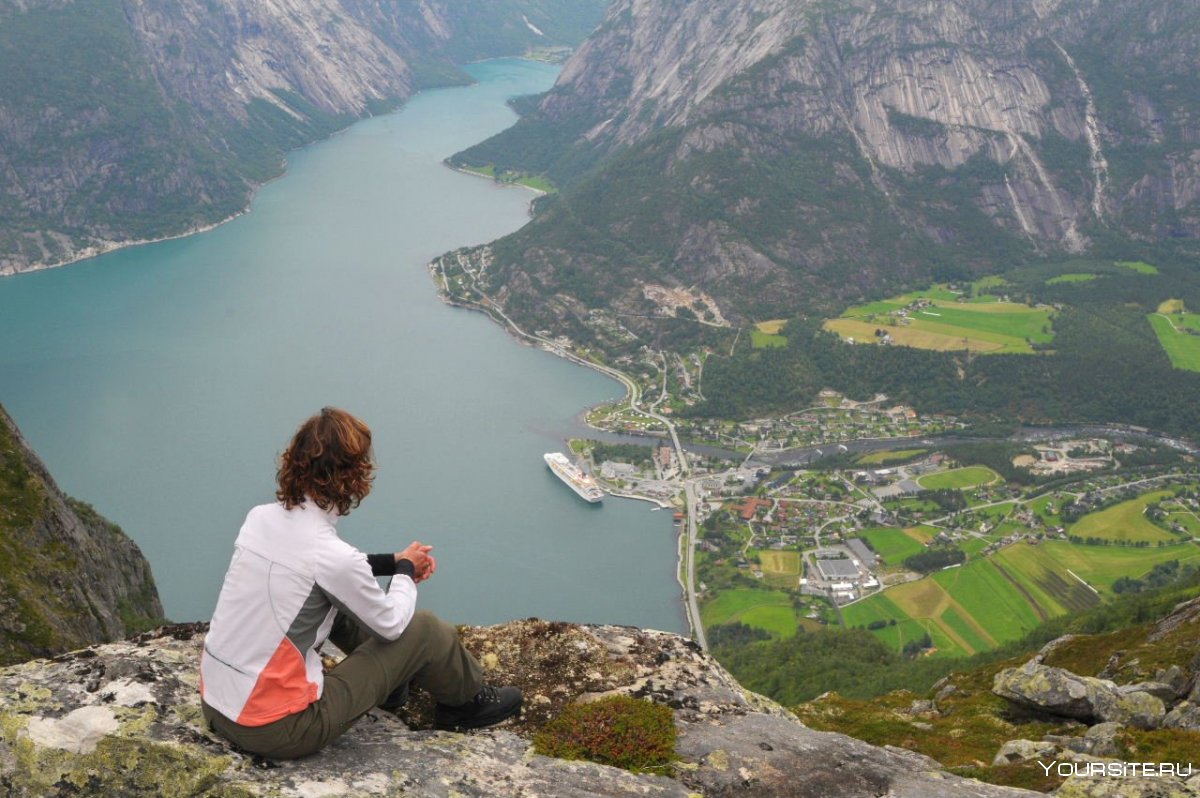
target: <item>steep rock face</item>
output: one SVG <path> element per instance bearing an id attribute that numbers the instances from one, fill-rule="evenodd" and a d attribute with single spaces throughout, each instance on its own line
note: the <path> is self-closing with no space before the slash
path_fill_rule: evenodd
<path id="1" fill-rule="evenodd" d="M 161 622 L 163 613 L 148 563 L 134 542 L 87 506 L 63 496 L 41 462 L 23 440 L 9 416 L 0 407 L 0 663 L 6 664 L 122 637 Z"/>
<path id="2" fill-rule="evenodd" d="M 258 795 L 579 796 L 780 796 L 834 798 L 854 796 L 995 797 L 1033 794 L 951 777 L 926 758 L 893 749 L 876 748 L 844 736 L 810 731 L 772 702 L 744 692 L 720 666 L 678 636 L 627 628 L 578 626 L 529 620 L 487 629 L 468 629 L 465 638 L 494 679 L 516 679 L 526 692 L 526 718 L 513 727 L 464 735 L 427 731 L 410 716 L 411 727 L 383 710 L 368 713 L 342 738 L 318 755 L 294 762 L 272 763 L 244 756 L 205 729 L 199 715 L 196 675 L 203 628 L 177 627 L 124 644 L 107 645 L 0 671 L 0 781 L 12 796 L 102 795 L 119 786 L 123 795 L 198 794 L 232 796 Z M 673 777 L 641 775 L 587 762 L 568 762 L 533 754 L 526 735 L 572 700 L 611 693 L 635 696 L 672 706 L 679 739 Z"/>
<path id="3" fill-rule="evenodd" d="M 585 300 L 633 312 L 617 292 L 630 281 L 661 281 L 710 290 L 733 320 L 829 305 L 928 277 L 940 265 L 963 272 L 990 270 L 1031 254 L 1082 252 L 1099 236 L 1173 237 L 1185 244 L 1200 237 L 1200 208 L 1197 204 L 1196 100 L 1183 90 L 1200 48 L 1196 8 L 1159 0 L 1007 2 L 888 0 L 850 4 L 756 0 L 731 4 L 686 3 L 679 0 L 622 0 L 611 7 L 605 22 L 568 63 L 555 88 L 517 128 L 457 157 L 461 162 L 490 162 L 552 175 L 566 187 L 535 223 L 498 245 L 493 292 L 556 294 L 567 276 Z"/>
<path id="4" fill-rule="evenodd" d="M 221 221 L 243 210 L 253 187 L 281 171 L 282 151 L 325 136 L 356 118 L 397 104 L 421 87 L 466 81 L 455 62 L 575 43 L 599 18 L 602 0 L 535 2 L 531 0 L 499 0 L 483 9 L 461 2 L 376 3 L 365 0 L 179 0 L 94 0 L 29 0 L 0 10 L 0 163 L 0 274 L 64 262 L 132 241 L 176 234 Z"/>

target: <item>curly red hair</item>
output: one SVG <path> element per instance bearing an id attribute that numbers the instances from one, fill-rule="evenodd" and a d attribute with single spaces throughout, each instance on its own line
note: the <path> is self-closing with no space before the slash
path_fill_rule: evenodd
<path id="1" fill-rule="evenodd" d="M 277 476 L 278 489 L 275 496 L 289 510 L 310 500 L 323 510 L 336 509 L 339 515 L 347 515 L 371 490 L 374 468 L 370 429 L 365 423 L 343 410 L 327 407 L 301 424 L 281 458 Z"/>

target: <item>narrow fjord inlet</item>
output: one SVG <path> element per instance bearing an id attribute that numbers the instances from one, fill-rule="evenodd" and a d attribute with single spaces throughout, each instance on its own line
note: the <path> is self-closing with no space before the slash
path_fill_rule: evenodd
<path id="1" fill-rule="evenodd" d="M 442 571 L 422 592 L 422 604 L 458 622 L 489 623 L 525 616 L 622 623 L 676 631 L 685 630 L 675 579 L 676 543 L 669 514 L 644 503 L 614 500 L 595 508 L 580 501 L 547 470 L 541 456 L 579 429 L 576 417 L 586 406 L 620 395 L 622 386 L 596 373 L 518 345 L 486 317 L 440 304 L 424 264 L 448 249 L 487 242 L 525 223 L 530 193 L 447 170 L 440 160 L 512 124 L 506 99 L 549 89 L 556 67 L 503 58 L 470 66 L 476 85 L 421 93 L 395 114 L 363 122 L 329 141 L 292 154 L 288 175 L 262 190 L 249 214 L 207 234 L 118 252 L 77 265 L 0 281 L 0 378 L 5 404 L 66 490 L 94 505 L 133 536 L 152 562 L 168 616 L 180 620 L 208 618 L 235 533 L 248 506 L 271 499 L 274 459 L 299 421 L 325 404 L 344 406 L 372 424 L 379 467 L 374 494 L 338 528 L 362 550 L 397 550 L 416 537 L 435 545 Z"/>

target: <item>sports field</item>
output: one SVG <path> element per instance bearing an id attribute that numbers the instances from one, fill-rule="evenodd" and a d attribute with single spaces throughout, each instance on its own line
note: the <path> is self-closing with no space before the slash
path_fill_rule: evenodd
<path id="1" fill-rule="evenodd" d="M 737 621 L 753 627 L 762 629 L 779 638 L 786 638 L 795 635 L 797 630 L 797 619 L 790 595 L 781 591 L 746 588 L 724 590 L 712 600 L 704 603 L 701 607 L 702 622 L 707 627 Z"/>
<path id="2" fill-rule="evenodd" d="M 1192 371 L 1200 371 L 1200 333 L 1200 314 L 1175 312 L 1165 315 L 1160 312 L 1148 316 L 1149 321 L 1174 368 Z"/>
<path id="3" fill-rule="evenodd" d="M 945 569 L 918 581 L 895 586 L 842 609 L 846 626 L 866 626 L 874 620 L 895 620 L 897 624 L 872 631 L 882 640 L 899 649 L 905 641 L 928 631 L 938 648 L 937 655 L 963 656 L 1019 638 L 1049 618 L 1090 608 L 1111 595 L 1111 585 L 1119 576 L 1141 577 L 1157 564 L 1171 560 L 1200 563 L 1200 547 L 1194 543 L 1138 548 L 1122 546 L 1088 546 L 1050 540 L 1036 545 L 1022 543 L 1006 547 L 986 559 L 972 560 L 960 567 Z"/>
<path id="4" fill-rule="evenodd" d="M 1053 337 L 1050 327 L 1053 310 L 1008 302 L 988 301 L 958 302 L 958 295 L 940 285 L 929 290 L 908 294 L 886 300 L 849 308 L 838 318 L 826 321 L 824 327 L 847 339 L 851 338 L 860 343 L 875 343 L 877 329 L 886 330 L 896 344 L 939 351 L 966 350 L 984 353 L 1033 352 L 1030 343 L 1049 343 Z M 927 300 L 930 304 L 925 307 L 908 309 L 907 318 L 899 318 L 899 312 L 919 299 Z"/>
<path id="5" fill-rule="evenodd" d="M 920 477 L 917 481 L 921 487 L 928 490 L 951 489 L 968 489 L 992 483 L 1000 479 L 999 475 L 987 467 L 981 466 L 968 467 L 930 474 Z"/>
<path id="6" fill-rule="evenodd" d="M 1095 538 L 1117 542 L 1135 543 L 1143 541 L 1154 544 L 1159 541 L 1172 542 L 1178 540 L 1174 535 L 1153 523 L 1145 515 L 1147 505 L 1160 501 L 1173 495 L 1171 491 L 1156 491 L 1085 516 L 1069 527 L 1069 534 L 1085 538 Z"/>

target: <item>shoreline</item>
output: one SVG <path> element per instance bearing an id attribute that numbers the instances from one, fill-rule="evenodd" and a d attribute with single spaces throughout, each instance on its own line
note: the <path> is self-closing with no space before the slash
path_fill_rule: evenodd
<path id="1" fill-rule="evenodd" d="M 509 336 L 520 344 L 545 351 L 572 362 L 592 369 L 615 379 L 625 387 L 625 394 L 621 401 L 631 403 L 638 393 L 633 379 L 614 369 L 593 363 L 551 342 L 525 332 L 499 310 L 493 310 L 477 302 L 469 303 L 452 298 L 438 278 L 436 258 L 427 264 L 427 270 L 434 281 L 438 298 L 447 305 L 485 314 L 507 332 Z M 695 639 L 698 627 L 703 642 L 703 623 L 697 610 L 693 617 L 690 592 L 684 570 L 687 563 L 694 560 L 687 518 L 679 527 L 677 534 L 675 580 L 680 589 L 680 605 L 691 636 Z M 652 503 L 660 509 L 670 509 L 676 506 L 649 497 L 614 493 L 609 493 L 615 497 Z M 594 429 L 600 429 L 584 421 L 585 425 Z M 685 517 L 687 512 L 685 500 Z"/>
<path id="2" fill-rule="evenodd" d="M 153 238 L 124 241 L 105 241 L 85 247 L 65 259 L 50 263 L 41 262 L 22 268 L 12 270 L 0 269 L 0 279 L 14 277 L 72 265 L 124 249 L 133 248 L 185 238 L 193 235 L 209 232 L 250 213 L 253 196 L 243 209 L 232 215 L 221 220 L 190 228 L 180 232 Z M 261 185 L 254 188 L 256 194 Z"/>
<path id="3" fill-rule="evenodd" d="M 518 182 L 505 182 L 483 173 L 474 171 L 464 167 L 455 166 L 444 159 L 442 165 L 456 172 L 478 178 L 488 180 L 494 184 L 503 187 L 511 187 L 522 188 L 532 192 L 539 197 L 548 195 L 549 192 Z M 532 213 L 532 208 L 530 208 L 530 213 Z"/>
<path id="4" fill-rule="evenodd" d="M 287 175 L 289 169 L 288 154 L 332 139 L 344 133 L 358 123 L 401 110 L 414 97 L 431 88 L 426 88 L 396 100 L 396 106 L 382 115 L 367 111 L 358 116 L 348 124 L 323 136 L 283 152 L 279 173 L 260 183 L 251 183 L 248 197 L 244 206 L 241 210 L 223 219 L 191 227 L 182 231 L 157 237 L 124 241 L 101 241 L 78 250 L 61 260 L 50 262 L 37 262 L 21 267 L 0 267 L 0 279 L 18 276 L 72 265 L 123 249 L 170 241 L 212 231 L 251 212 L 254 200 L 261 189 Z M 536 63 L 561 63 L 533 57 L 526 53 L 518 56 L 499 56 L 468 62 L 470 64 L 507 59 L 527 60 Z M 539 196 L 549 193 L 520 183 L 506 183 L 489 178 L 498 185 L 524 188 Z M 443 160 L 443 165 L 455 171 L 482 178 L 487 176 L 453 166 Z"/>

